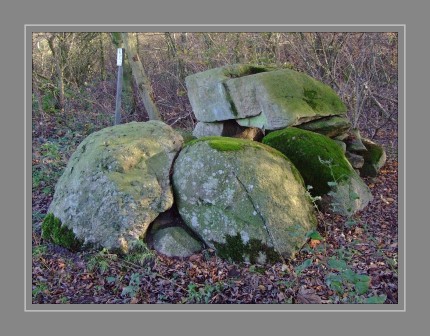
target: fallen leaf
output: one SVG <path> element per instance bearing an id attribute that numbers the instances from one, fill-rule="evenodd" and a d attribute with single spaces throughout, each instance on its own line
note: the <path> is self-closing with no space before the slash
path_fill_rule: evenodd
<path id="1" fill-rule="evenodd" d="M 320 304 L 321 300 L 320 296 L 316 295 L 314 290 L 312 288 L 308 289 L 307 290 L 305 286 L 301 286 L 297 294 L 297 303 L 304 304 Z"/>
<path id="2" fill-rule="evenodd" d="M 139 298 L 133 297 L 130 302 L 132 304 L 137 304 L 139 300 L 137 299 Z"/>
<path id="3" fill-rule="evenodd" d="M 315 248 L 317 246 L 321 243 L 320 240 L 312 239 L 311 238 L 309 245 L 312 247 L 310 248 Z"/>
<path id="4" fill-rule="evenodd" d="M 194 254 L 189 257 L 189 261 L 193 262 L 199 260 L 200 256 L 196 254 Z"/>
<path id="5" fill-rule="evenodd" d="M 356 227 L 355 230 L 355 234 L 357 235 L 361 235 L 363 233 L 363 229 L 359 227 Z"/>

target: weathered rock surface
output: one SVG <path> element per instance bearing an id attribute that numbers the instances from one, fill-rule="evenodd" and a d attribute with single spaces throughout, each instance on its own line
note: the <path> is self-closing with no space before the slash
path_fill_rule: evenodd
<path id="1" fill-rule="evenodd" d="M 334 142 L 341 148 L 343 153 L 345 154 L 346 152 L 346 144 L 342 141 L 333 139 Z"/>
<path id="2" fill-rule="evenodd" d="M 364 164 L 364 160 L 363 156 L 348 152 L 345 153 L 346 157 L 351 164 L 353 168 L 358 169 L 362 168 Z"/>
<path id="3" fill-rule="evenodd" d="M 164 123 L 156 121 L 150 121 L 145 123 L 134 122 L 103 129 L 88 136 L 79 146 L 70 159 L 64 172 L 57 184 L 53 200 L 48 211 L 53 213 L 65 225 L 73 231 L 77 238 L 89 244 L 128 252 L 130 245 L 144 236 L 149 225 L 158 215 L 171 207 L 173 203 L 173 194 L 169 178 L 169 173 L 173 160 L 182 146 L 183 140 L 180 134 Z"/>
<path id="4" fill-rule="evenodd" d="M 195 126 L 194 130 L 193 131 L 193 136 L 197 138 L 198 138 L 206 136 L 222 136 L 224 129 L 225 125 L 224 122 L 203 122 L 199 121 Z"/>
<path id="5" fill-rule="evenodd" d="M 345 156 L 340 146 L 333 140 L 323 135 L 293 127 L 290 127 L 283 130 L 272 132 L 263 139 L 263 143 L 267 144 L 279 150 L 291 160 L 297 168 L 303 177 L 306 184 L 312 186 L 311 193 L 314 196 L 328 196 L 332 207 L 336 212 L 345 215 L 350 215 L 364 208 L 372 198 L 370 190 L 357 174 Z"/>
<path id="6" fill-rule="evenodd" d="M 225 81 L 229 79 L 267 71 L 269 70 L 263 66 L 242 65 L 239 64 L 216 68 L 194 74 L 185 78 L 190 103 L 197 120 L 205 122 L 212 122 L 233 119 L 237 117 L 243 118 L 251 115 L 244 111 L 238 112 L 233 105 L 225 84 Z"/>
<path id="7" fill-rule="evenodd" d="M 193 254 L 198 252 L 202 249 L 202 245 L 199 241 L 195 239 L 182 228 L 180 227 L 167 227 L 159 230 L 154 234 L 153 243 L 154 248 L 156 251 L 169 257 L 187 257 Z"/>
<path id="8" fill-rule="evenodd" d="M 358 129 L 351 129 L 349 133 L 348 131 L 348 138 L 347 136 L 344 140 L 347 146 L 347 151 L 352 152 L 358 153 L 362 154 L 362 153 L 367 151 L 367 149 L 364 145 L 362 141 L 361 135 Z"/>
<path id="9" fill-rule="evenodd" d="M 238 261 L 247 260 L 260 263 L 274 261 L 280 254 L 289 258 L 302 247 L 306 240 L 306 233 L 317 225 L 314 210 L 305 189 L 302 178 L 292 163 L 280 153 L 272 148 L 253 141 L 222 137 L 207 137 L 188 143 L 180 153 L 174 165 L 173 182 L 178 209 L 186 224 L 202 238 L 208 246 L 215 248 L 220 256 Z"/>
<path id="10" fill-rule="evenodd" d="M 360 171 L 363 177 L 364 176 L 376 177 L 379 171 L 384 165 L 387 158 L 386 153 L 383 147 L 366 138 L 362 138 L 362 142 L 368 151 L 362 153 L 364 159 L 364 163 Z"/>
<path id="11" fill-rule="evenodd" d="M 343 116 L 331 116 L 304 123 L 299 125 L 296 127 L 303 129 L 311 131 L 328 136 L 328 137 L 333 138 L 339 136 L 346 133 L 351 128 L 351 124 L 347 118 Z"/>

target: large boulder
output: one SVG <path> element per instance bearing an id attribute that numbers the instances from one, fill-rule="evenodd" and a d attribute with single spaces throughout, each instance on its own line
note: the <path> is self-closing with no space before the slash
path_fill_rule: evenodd
<path id="1" fill-rule="evenodd" d="M 249 127 L 256 127 L 267 130 L 274 130 L 303 123 L 311 120 L 334 115 L 345 115 L 346 107 L 333 90 L 328 86 L 303 73 L 288 69 L 276 69 L 246 65 L 235 65 L 210 70 L 192 75 L 186 78 L 189 99 L 196 117 L 199 121 L 212 122 L 234 119 L 242 126 Z"/>
<path id="2" fill-rule="evenodd" d="M 306 240 L 306 233 L 316 227 L 316 218 L 312 204 L 304 186 L 302 178 L 292 163 L 283 155 L 272 148 L 250 140 L 221 137 L 206 137 L 188 143 L 180 153 L 174 165 L 173 183 L 178 209 L 186 224 L 202 239 L 222 257 L 238 261 L 269 262 L 276 260 L 280 254 L 285 257 L 291 257 L 302 247 Z"/>
<path id="3" fill-rule="evenodd" d="M 356 172 L 347 159 L 341 147 L 333 140 L 323 135 L 294 127 L 290 127 L 283 130 L 275 131 L 267 135 L 263 140 L 264 143 L 278 150 L 288 157 L 294 164 L 300 172 L 303 177 L 306 184 L 312 187 L 311 193 L 314 197 L 318 196 L 323 197 L 330 203 L 332 210 L 343 215 L 351 215 L 364 208 L 372 198 L 372 196 L 369 189 Z"/>
<path id="4" fill-rule="evenodd" d="M 157 121 L 151 121 L 144 123 L 135 122 L 106 128 L 92 134 L 84 139 L 70 159 L 63 174 L 57 183 L 53 200 L 48 210 L 61 220 L 62 224 L 71 229 L 77 238 L 87 244 L 114 249 L 118 249 L 126 253 L 138 239 L 144 237 L 149 225 L 158 215 L 171 207 L 173 203 L 173 194 L 169 178 L 169 174 L 173 161 L 183 144 L 182 136 L 164 123 Z"/>

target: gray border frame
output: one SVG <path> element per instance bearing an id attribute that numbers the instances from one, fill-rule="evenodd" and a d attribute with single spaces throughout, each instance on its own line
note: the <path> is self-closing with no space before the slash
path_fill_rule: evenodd
<path id="1" fill-rule="evenodd" d="M 24 309 L 27 312 L 43 311 L 48 312 L 54 311 L 71 312 L 80 311 L 91 312 L 118 311 L 171 312 L 276 312 L 298 312 L 302 311 L 313 312 L 325 311 L 330 312 L 360 312 L 364 311 L 373 312 L 406 312 L 406 232 L 405 228 L 406 220 L 406 199 L 405 195 L 406 159 L 406 120 L 405 116 L 406 108 L 406 90 L 405 86 L 406 74 L 406 25 L 279 25 L 275 24 L 261 25 L 223 25 L 219 24 L 209 25 L 182 25 L 178 24 L 164 25 L 159 24 L 143 25 L 34 25 L 24 25 L 25 43 L 24 47 L 25 55 L 25 86 L 24 90 L 25 108 L 24 116 L 25 122 L 25 156 L 24 160 L 26 172 L 24 178 L 26 196 L 24 201 L 25 225 L 24 223 L 25 241 L 24 248 L 25 252 L 24 259 L 25 268 Z M 238 306 L 230 305 L 225 309 L 226 305 L 188 305 L 184 306 L 172 305 L 117 305 L 89 306 L 95 309 L 89 309 L 88 305 L 72 305 L 81 309 L 69 309 L 70 305 L 35 305 L 31 303 L 31 263 L 27 262 L 31 259 L 31 232 L 28 228 L 28 222 L 31 229 L 31 199 L 28 203 L 29 196 L 31 197 L 31 172 L 31 148 L 31 137 L 26 137 L 31 126 L 31 118 L 27 118 L 28 113 L 31 109 L 31 99 L 27 99 L 31 91 L 31 81 L 29 81 L 28 69 L 31 69 L 31 33 L 39 31 L 121 31 L 160 32 L 166 31 L 213 32 L 259 32 L 272 31 L 293 32 L 306 31 L 310 32 L 317 31 L 325 32 L 336 31 L 352 31 L 398 32 L 399 36 L 399 140 L 399 201 L 398 216 L 399 236 L 399 303 L 395 305 L 341 305 L 341 309 L 332 309 L 332 305 L 291 305 L 295 309 L 285 309 L 288 305 L 275 304 L 271 305 L 242 305 Z M 46 307 L 55 307 L 55 309 L 46 309 Z M 404 240 L 400 245 L 401 236 Z M 176 308 L 169 310 L 169 306 Z M 249 309 L 242 309 L 245 306 Z"/>

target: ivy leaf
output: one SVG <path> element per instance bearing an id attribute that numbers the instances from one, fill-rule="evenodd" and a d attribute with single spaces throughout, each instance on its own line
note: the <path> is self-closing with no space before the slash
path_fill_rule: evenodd
<path id="1" fill-rule="evenodd" d="M 125 296 L 133 292 L 133 287 L 131 286 L 128 286 L 124 287 L 121 293 L 121 296 Z"/>
<path id="2" fill-rule="evenodd" d="M 314 240 L 321 240 L 319 241 L 323 240 L 323 237 L 320 235 L 318 231 L 313 230 L 313 231 L 308 232 L 306 236 L 311 239 Z"/>
<path id="3" fill-rule="evenodd" d="M 346 280 L 351 283 L 355 284 L 358 280 L 357 278 L 357 274 L 353 271 L 350 269 L 346 269 L 342 274 L 342 275 L 345 279 Z"/>
<path id="4" fill-rule="evenodd" d="M 365 302 L 365 303 L 370 304 L 383 304 L 385 301 L 387 297 L 384 293 L 383 295 L 377 296 L 372 296 L 366 299 Z"/>
<path id="5" fill-rule="evenodd" d="M 348 269 L 348 267 L 345 261 L 343 260 L 336 259 L 334 258 L 330 258 L 328 261 L 328 266 L 332 268 L 333 269 L 340 271 Z"/>
<path id="6" fill-rule="evenodd" d="M 337 274 L 331 273 L 328 276 L 327 274 L 325 281 L 329 288 L 335 291 L 340 294 L 343 294 L 344 291 L 343 286 L 343 280 L 341 276 Z"/>
<path id="7" fill-rule="evenodd" d="M 115 282 L 116 281 L 116 277 L 110 277 L 112 276 L 106 278 L 106 279 L 109 284 L 111 284 Z"/>
<path id="8" fill-rule="evenodd" d="M 355 283 L 355 287 L 356 291 L 359 295 L 365 294 L 368 290 L 369 289 L 370 281 L 367 282 L 359 281 Z"/>
<path id="9" fill-rule="evenodd" d="M 312 264 L 312 259 L 306 259 L 303 263 L 295 268 L 295 272 L 298 274 L 300 274 L 302 272 Z"/>
<path id="10" fill-rule="evenodd" d="M 353 226 L 357 224 L 357 222 L 353 219 L 349 219 L 347 220 L 346 220 L 345 224 L 347 228 L 351 228 Z M 351 209 L 348 209 L 348 211 L 351 211 Z"/>

